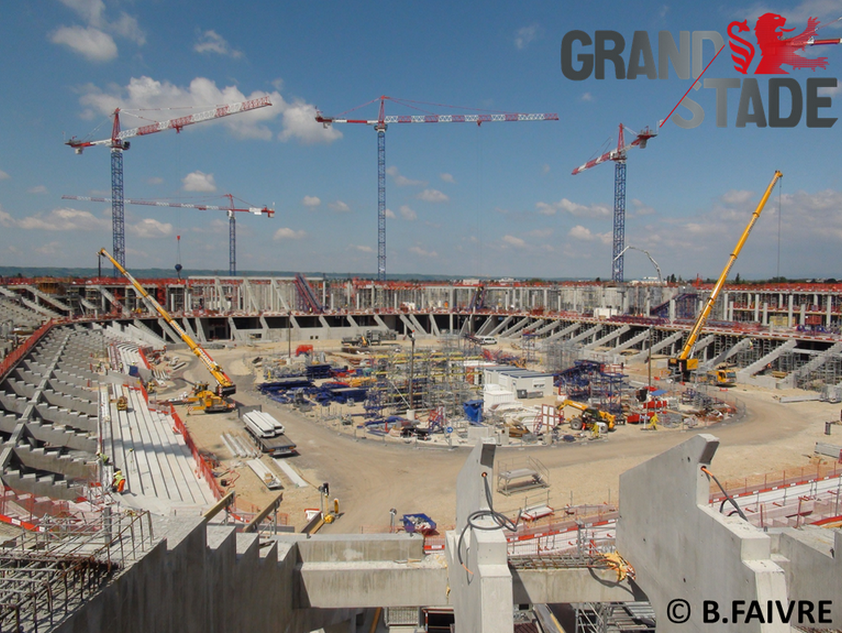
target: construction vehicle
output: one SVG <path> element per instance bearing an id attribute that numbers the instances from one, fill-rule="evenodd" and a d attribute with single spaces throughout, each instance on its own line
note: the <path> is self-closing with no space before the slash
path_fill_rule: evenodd
<path id="1" fill-rule="evenodd" d="M 736 260 L 752 229 L 759 217 L 776 183 L 782 176 L 781 171 L 776 171 L 772 179 L 746 227 L 738 241 L 727 263 L 717 281 L 706 304 L 699 314 L 682 350 L 677 357 L 669 359 L 668 364 L 671 370 L 682 381 L 689 381 L 694 373 L 698 370 L 698 359 L 691 356 L 700 333 L 707 321 L 714 305 L 725 283 L 732 266 Z"/>
<path id="2" fill-rule="evenodd" d="M 199 383 L 195 385 L 193 395 L 187 402 L 199 403 L 197 407 L 208 413 L 227 411 L 234 407 L 226 399 L 236 392 L 236 386 L 220 367 L 202 347 L 198 345 L 172 317 L 143 287 L 127 270 L 104 249 L 100 249 L 99 255 L 107 258 L 132 285 L 145 301 L 153 307 L 166 322 L 181 338 L 192 352 L 199 358 L 209 371 L 217 383 L 216 391 L 210 391 L 207 383 Z"/>
<path id="3" fill-rule="evenodd" d="M 572 429 L 577 431 L 582 430 L 593 430 L 593 426 L 598 426 L 600 423 L 605 425 L 608 431 L 613 431 L 618 421 L 618 416 L 581 402 L 565 399 L 556 407 L 560 415 L 567 406 L 579 410 L 580 414 L 570 419 L 570 424 Z"/>
<path id="4" fill-rule="evenodd" d="M 736 385 L 736 373 L 733 367 L 722 363 L 720 366 L 707 372 L 702 376 L 701 380 L 709 384 L 721 387 L 732 387 Z"/>

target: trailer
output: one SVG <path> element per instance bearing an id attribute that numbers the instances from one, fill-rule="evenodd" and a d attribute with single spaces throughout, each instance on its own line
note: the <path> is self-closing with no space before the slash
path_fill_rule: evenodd
<path id="1" fill-rule="evenodd" d="M 262 452 L 274 457 L 288 456 L 297 454 L 296 444 L 285 435 L 282 434 L 267 438 L 265 437 L 257 437 L 252 434 L 258 446 Z"/>
<path id="2" fill-rule="evenodd" d="M 279 421 L 269 414 L 261 411 L 249 411 L 242 416 L 242 420 L 248 432 L 254 439 L 261 451 L 274 457 L 291 455 L 296 454 L 296 444 L 284 435 L 285 427 Z"/>

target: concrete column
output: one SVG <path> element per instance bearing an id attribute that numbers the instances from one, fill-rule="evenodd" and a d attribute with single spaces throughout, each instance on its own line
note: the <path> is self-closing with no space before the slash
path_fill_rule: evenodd
<path id="1" fill-rule="evenodd" d="M 826 295 L 826 312 L 825 323 L 826 327 L 831 327 L 832 305 L 832 295 Z"/>
<path id="2" fill-rule="evenodd" d="M 787 322 L 788 327 L 793 327 L 793 318 L 794 298 L 791 293 L 788 297 L 788 309 L 787 313 L 788 319 L 788 324 Z"/>
<path id="3" fill-rule="evenodd" d="M 755 322 L 759 321 L 760 315 L 760 294 L 756 293 L 754 296 L 754 320 Z"/>
<path id="4" fill-rule="evenodd" d="M 763 302 L 762 319 L 762 320 L 761 324 L 765 326 L 769 324 L 768 317 L 768 302 Z"/>
<path id="5" fill-rule="evenodd" d="M 806 304 L 801 303 L 800 307 L 800 311 L 799 324 L 802 325 L 806 325 Z"/>
<path id="6" fill-rule="evenodd" d="M 674 323 L 676 316 L 676 302 L 674 298 L 669 299 L 669 321 Z"/>

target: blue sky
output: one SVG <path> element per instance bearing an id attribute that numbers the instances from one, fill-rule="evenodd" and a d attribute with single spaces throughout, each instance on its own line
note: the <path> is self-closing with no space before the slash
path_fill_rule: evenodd
<path id="1" fill-rule="evenodd" d="M 636 30 L 649 32 L 657 62 L 657 33 L 711 30 L 728 40 L 728 23 L 778 12 L 799 34 L 812 16 L 826 24 L 842 15 L 842 0 L 767 3 L 551 2 L 507 3 L 169 2 L 161 0 L 45 0 L 7 4 L 0 11 L 0 49 L 6 62 L 1 73 L 0 130 L 4 139 L 0 162 L 0 266 L 95 266 L 97 249 L 112 246 L 109 205 L 62 200 L 62 194 L 110 196 L 109 149 L 92 147 L 79 156 L 61 143 L 69 137 L 108 138 L 113 108 L 136 109 L 143 118 L 124 117 L 123 128 L 183 115 L 187 106 L 208 106 L 270 94 L 273 108 L 135 139 L 125 157 L 125 197 L 223 205 L 228 192 L 249 205 L 274 205 L 274 218 L 238 214 L 238 269 L 376 273 L 377 245 L 376 133 L 366 125 L 337 125 L 325 130 L 312 119 L 317 108 L 334 117 L 381 96 L 494 111 L 559 114 L 560 122 L 392 125 L 386 134 L 387 272 L 528 277 L 610 278 L 614 165 L 608 162 L 573 177 L 570 171 L 616 143 L 619 122 L 636 131 L 664 119 L 691 84 L 670 69 L 669 79 L 567 79 L 560 70 L 560 45 L 567 31 L 617 30 L 626 40 L 625 61 Z M 808 129 L 804 116 L 795 128 L 735 127 L 740 90 L 728 90 L 728 127 L 716 126 L 716 92 L 705 87 L 688 95 L 704 109 L 705 121 L 691 130 L 667 122 L 645 150 L 631 149 L 628 160 L 626 244 L 649 251 L 666 275 L 717 277 L 776 168 L 785 174 L 733 270 L 744 278 L 842 276 L 842 177 L 839 158 L 840 126 Z M 179 234 L 184 268 L 228 270 L 227 221 L 224 212 L 126 205 L 127 268 L 173 267 Z M 808 77 L 836 78 L 842 69 L 842 45 L 808 49 L 804 57 L 827 56 L 826 70 L 787 70 L 805 92 Z M 644 254 L 629 250 L 624 261 L 627 280 L 655 274 Z M 704 77 L 742 79 L 725 48 Z M 838 118 L 842 112 L 842 89 L 821 90 L 832 102 L 819 115 Z M 820 31 L 822 37 L 842 37 L 839 21 Z M 361 118 L 376 119 L 377 103 L 355 111 Z M 766 111 L 768 74 L 756 76 Z M 420 113 L 389 102 L 386 114 Z M 439 105 L 421 106 L 425 112 L 465 112 Z M 705 65 L 715 52 L 709 41 L 702 52 Z"/>

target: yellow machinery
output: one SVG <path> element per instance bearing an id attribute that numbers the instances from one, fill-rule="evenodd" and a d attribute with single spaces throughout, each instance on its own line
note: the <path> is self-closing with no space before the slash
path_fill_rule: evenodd
<path id="1" fill-rule="evenodd" d="M 680 379 L 685 381 L 690 379 L 691 373 L 698 369 L 698 358 L 690 358 L 700 333 L 707 321 L 714 305 L 725 283 L 732 266 L 736 260 L 754 225 L 758 219 L 776 183 L 782 176 L 781 171 L 776 171 L 748 224 L 737 243 L 708 300 L 698 317 L 681 351 L 677 357 L 669 359 L 668 363 L 671 370 L 679 375 Z"/>
<path id="2" fill-rule="evenodd" d="M 556 407 L 560 414 L 566 406 L 579 410 L 581 413 L 570 420 L 570 425 L 573 430 L 592 430 L 595 425 L 601 422 L 606 424 L 608 431 L 614 431 L 617 420 L 615 415 L 598 409 L 581 402 L 565 399 Z"/>
<path id="3" fill-rule="evenodd" d="M 176 332 L 187 345 L 190 350 L 202 361 L 218 384 L 215 392 L 209 390 L 207 384 L 197 384 L 194 389 L 193 397 L 187 401 L 197 403 L 206 412 L 212 412 L 229 410 L 233 406 L 226 402 L 225 398 L 236 393 L 236 386 L 217 363 L 212 359 L 206 351 L 193 340 L 171 316 L 140 284 L 135 278 L 104 249 L 100 249 L 99 255 L 107 258 L 123 275 L 132 285 L 135 289 L 159 314 Z"/>
<path id="4" fill-rule="evenodd" d="M 736 373 L 733 368 L 725 366 L 725 367 L 722 366 L 707 372 L 704 377 L 704 381 L 715 386 L 726 387 L 732 387 L 736 385 Z"/>

